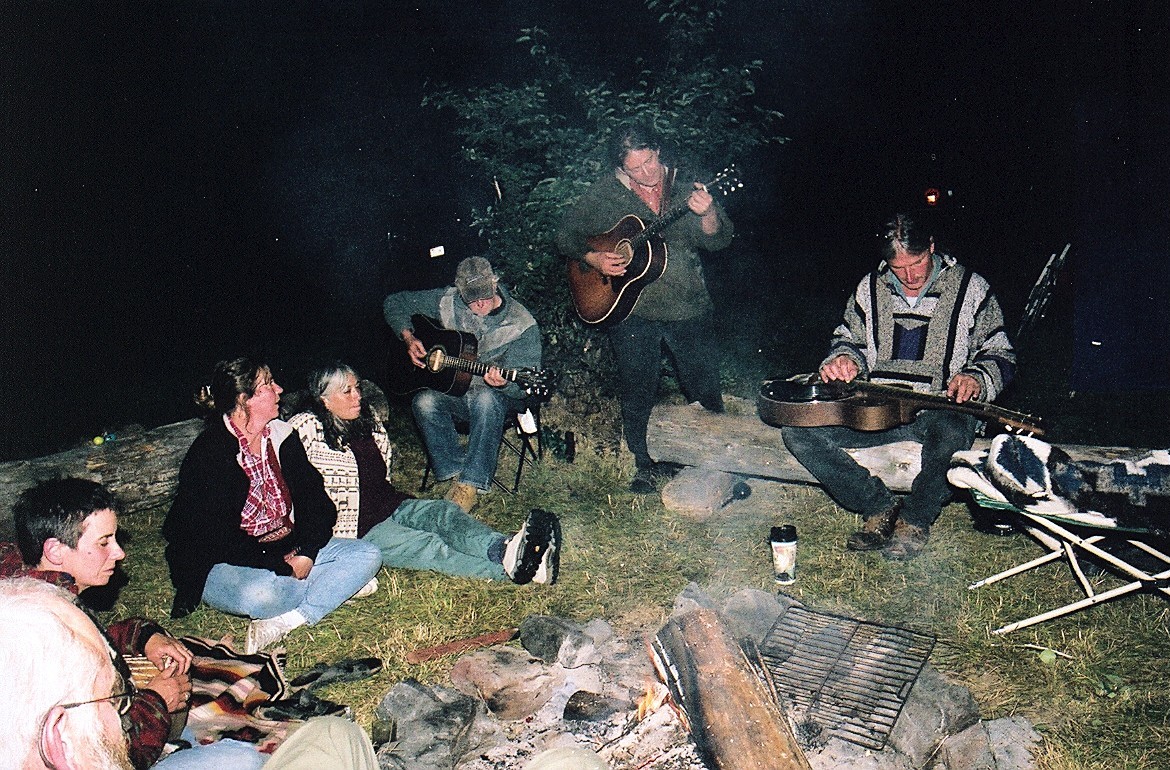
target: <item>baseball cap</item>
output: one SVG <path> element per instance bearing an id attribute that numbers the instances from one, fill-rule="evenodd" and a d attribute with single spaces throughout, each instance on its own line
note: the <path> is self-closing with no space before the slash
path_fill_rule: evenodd
<path id="1" fill-rule="evenodd" d="M 490 263 L 486 258 L 478 256 L 471 256 L 461 261 L 457 268 L 455 285 L 465 303 L 469 304 L 478 300 L 490 299 L 495 296 L 498 278 L 494 272 Z"/>

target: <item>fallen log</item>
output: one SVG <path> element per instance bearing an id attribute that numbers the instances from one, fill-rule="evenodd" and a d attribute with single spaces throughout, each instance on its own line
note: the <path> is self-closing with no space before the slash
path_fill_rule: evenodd
<path id="1" fill-rule="evenodd" d="M 780 429 L 765 424 L 759 419 L 754 403 L 741 399 L 727 398 L 727 413 L 715 414 L 695 405 L 657 405 L 652 412 L 647 434 L 647 442 L 651 456 L 657 461 L 718 470 L 739 475 L 813 484 L 815 480 L 784 446 Z M 920 444 L 908 441 L 849 451 L 853 457 L 895 492 L 909 492 L 913 480 L 920 469 Z M 1075 460 L 1105 462 L 1140 455 L 1147 451 L 1128 448 L 1069 445 L 1058 445 Z M 987 448 L 989 441 L 979 438 L 974 448 Z"/>
<path id="2" fill-rule="evenodd" d="M 204 424 L 202 420 L 194 419 L 147 430 L 134 426 L 121 430 L 117 439 L 98 445 L 88 444 L 53 455 L 27 460 L 0 463 L 0 537 L 10 540 L 13 535 L 11 512 L 13 503 L 22 491 L 45 479 L 72 476 L 90 479 L 102 483 L 120 497 L 127 513 L 145 510 L 169 503 L 177 483 L 178 470 L 187 451 Z"/>
<path id="3" fill-rule="evenodd" d="M 656 667 L 686 715 L 692 737 L 713 768 L 754 770 L 809 770 L 810 766 L 796 740 L 786 717 L 744 658 L 744 654 L 715 611 L 699 608 L 673 618 L 658 632 L 654 646 Z"/>

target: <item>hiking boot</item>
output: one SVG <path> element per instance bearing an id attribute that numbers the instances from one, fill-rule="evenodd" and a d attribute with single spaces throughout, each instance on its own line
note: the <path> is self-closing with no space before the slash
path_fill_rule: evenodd
<path id="1" fill-rule="evenodd" d="M 444 498 L 454 503 L 468 513 L 475 506 L 477 499 L 478 489 L 472 485 L 466 484 L 460 481 L 454 481 Z"/>
<path id="2" fill-rule="evenodd" d="M 306 619 L 296 609 L 275 617 L 251 621 L 248 627 L 245 644 L 245 654 L 253 654 L 259 652 L 284 639 L 288 633 L 306 623 Z"/>
<path id="3" fill-rule="evenodd" d="M 916 558 L 921 552 L 927 543 L 929 535 L 929 528 L 908 524 L 900 519 L 895 526 L 893 535 L 889 542 L 881 551 L 883 557 L 889 560 L 900 561 L 906 561 Z"/>
<path id="4" fill-rule="evenodd" d="M 846 541 L 846 549 L 854 551 L 869 551 L 881 549 L 889 543 L 895 527 L 901 508 L 901 501 L 897 500 L 892 506 L 881 512 L 865 519 L 861 529 L 850 534 Z"/>
<path id="5" fill-rule="evenodd" d="M 538 509 L 532 509 L 522 528 L 507 541 L 503 561 L 504 571 L 515 584 L 522 585 L 533 581 L 544 566 L 543 582 L 549 582 L 550 568 L 553 581 L 560 561 L 556 553 L 559 549 L 560 531 L 559 521 L 554 514 Z M 549 566 L 545 565 L 546 558 L 554 560 Z"/>
<path id="6" fill-rule="evenodd" d="M 656 492 L 655 480 L 652 468 L 648 467 L 638 468 L 629 486 L 630 491 L 636 494 L 651 494 Z"/>

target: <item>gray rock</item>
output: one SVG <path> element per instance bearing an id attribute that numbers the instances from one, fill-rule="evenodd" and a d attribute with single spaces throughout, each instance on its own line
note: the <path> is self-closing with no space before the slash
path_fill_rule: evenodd
<path id="1" fill-rule="evenodd" d="M 709 468 L 686 467 L 663 487 L 662 496 L 664 507 L 668 510 L 685 513 L 705 518 L 720 509 L 733 498 L 733 488 L 741 480 L 740 476 Z"/>
<path id="2" fill-rule="evenodd" d="M 931 665 L 926 664 L 910 692 L 905 705 L 889 736 L 889 745 L 908 756 L 915 766 L 922 767 L 947 737 L 961 732 L 977 722 L 979 718 L 978 705 L 967 688 L 947 682 Z"/>
<path id="3" fill-rule="evenodd" d="M 870 751 L 837 738 L 830 738 L 824 747 L 818 750 L 805 752 L 812 770 L 918 770 L 906 756 L 890 749 L 879 752 Z"/>
<path id="4" fill-rule="evenodd" d="M 1042 738 L 1028 719 L 1021 717 L 1009 717 L 990 721 L 984 723 L 988 736 L 988 740 L 995 758 L 995 766 L 997 770 L 1033 770 L 1036 766 L 1034 756 Z"/>
<path id="5" fill-rule="evenodd" d="M 789 606 L 798 602 L 786 596 L 778 597 L 770 593 L 754 589 L 742 589 L 729 597 L 723 602 L 720 612 L 726 621 L 730 630 L 737 640 L 749 639 L 757 645 L 761 643 L 778 618 Z"/>
<path id="6" fill-rule="evenodd" d="M 378 753 L 379 766 L 385 770 L 453 770 L 458 759 L 466 753 L 469 747 L 468 737 L 473 723 L 482 706 L 475 699 L 449 689 L 440 687 L 430 688 L 414 680 L 405 680 L 393 686 L 378 706 L 375 713 L 379 721 L 394 724 L 394 740 L 381 748 Z"/>
<path id="7" fill-rule="evenodd" d="M 946 738 L 936 756 L 945 764 L 947 770 L 996 770 L 995 760 L 988 739 L 984 723 L 980 722 L 973 725 L 959 733 Z"/>
<path id="8" fill-rule="evenodd" d="M 703 608 L 718 611 L 715 601 L 708 595 L 695 583 L 689 583 L 676 598 L 672 612 L 672 617 L 678 616 L 699 608 Z"/>
<path id="9" fill-rule="evenodd" d="M 519 635 L 522 646 L 533 656 L 547 662 L 559 662 L 567 668 L 572 668 L 587 662 L 595 662 L 600 660 L 593 637 L 587 634 L 582 626 L 569 620 L 553 616 L 535 615 L 525 618 L 520 624 Z"/>

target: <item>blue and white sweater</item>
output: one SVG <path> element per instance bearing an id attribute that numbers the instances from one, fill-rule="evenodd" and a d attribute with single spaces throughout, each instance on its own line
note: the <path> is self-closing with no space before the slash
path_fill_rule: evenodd
<path id="1" fill-rule="evenodd" d="M 843 323 L 836 328 L 826 362 L 844 353 L 860 366 L 860 377 L 874 381 L 906 384 L 921 392 L 943 392 L 952 376 L 961 372 L 975 378 L 981 385 L 980 401 L 993 401 L 1013 379 L 1017 359 L 1005 329 L 1002 311 L 986 280 L 957 263 L 955 259 L 945 254 L 934 254 L 937 269 L 933 280 L 912 308 L 899 290 L 886 262 L 861 280 L 846 307 Z"/>

